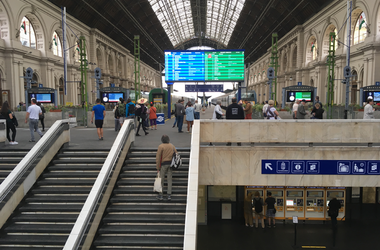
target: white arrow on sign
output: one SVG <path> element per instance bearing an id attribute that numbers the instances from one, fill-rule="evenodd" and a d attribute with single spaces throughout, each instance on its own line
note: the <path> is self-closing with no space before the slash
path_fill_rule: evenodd
<path id="1" fill-rule="evenodd" d="M 265 169 L 268 169 L 272 171 L 274 169 L 271 167 L 271 163 L 265 163 Z"/>

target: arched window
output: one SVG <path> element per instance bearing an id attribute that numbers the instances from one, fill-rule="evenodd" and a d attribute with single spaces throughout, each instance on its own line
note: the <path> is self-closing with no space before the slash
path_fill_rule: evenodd
<path id="1" fill-rule="evenodd" d="M 52 38 L 52 48 L 54 55 L 61 57 L 62 57 L 62 48 L 60 39 L 57 33 L 55 32 L 54 31 Z"/>
<path id="2" fill-rule="evenodd" d="M 64 83 L 63 78 L 60 78 L 59 81 L 59 103 L 60 105 L 64 105 L 65 98 L 64 97 Z"/>
<path id="3" fill-rule="evenodd" d="M 354 32 L 354 45 L 364 42 L 364 41 L 367 36 L 367 30 L 366 17 L 363 11 L 359 16 L 359 17 L 355 25 Z"/>
<path id="4" fill-rule="evenodd" d="M 35 32 L 31 23 L 28 18 L 24 17 L 23 16 L 20 27 L 20 40 L 23 46 L 30 47 L 36 49 L 36 39 Z"/>
<path id="5" fill-rule="evenodd" d="M 315 60 L 317 57 L 317 45 L 316 41 L 315 41 L 311 43 L 311 50 L 312 56 L 312 60 Z"/>

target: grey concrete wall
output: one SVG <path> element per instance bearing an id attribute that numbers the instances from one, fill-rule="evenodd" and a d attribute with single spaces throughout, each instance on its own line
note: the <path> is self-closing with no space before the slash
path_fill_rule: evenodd
<path id="1" fill-rule="evenodd" d="M 378 148 L 356 147 L 262 147 L 242 147 L 201 147 L 200 151 L 199 166 L 199 185 L 238 185 L 242 186 L 247 185 L 274 186 L 317 186 L 376 187 L 380 187 L 380 180 L 379 176 L 362 176 L 325 175 L 261 175 L 261 160 L 268 159 L 302 159 L 319 160 L 323 159 L 340 160 L 380 160 L 380 152 Z"/>

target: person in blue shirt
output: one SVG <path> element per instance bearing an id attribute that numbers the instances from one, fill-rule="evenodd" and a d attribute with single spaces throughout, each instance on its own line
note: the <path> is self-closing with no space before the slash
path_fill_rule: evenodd
<path id="1" fill-rule="evenodd" d="M 135 116 L 135 109 L 136 111 L 135 105 L 132 101 L 131 98 L 129 98 L 127 99 L 126 110 L 126 115 L 127 119 L 129 117 L 131 118 Z M 134 106 L 130 108 L 130 105 Z"/>
<path id="2" fill-rule="evenodd" d="M 101 104 L 101 100 L 99 98 L 97 99 L 96 100 L 96 104 L 92 109 L 91 123 L 93 123 L 94 117 L 95 115 L 95 125 L 97 129 L 97 133 L 99 138 L 99 140 L 103 140 L 103 128 L 102 128 L 105 115 L 106 115 L 105 107 Z"/>
<path id="3" fill-rule="evenodd" d="M 187 129 L 187 133 L 188 131 L 190 134 L 193 124 L 194 120 L 194 116 L 195 110 L 194 112 L 194 107 L 192 107 L 192 103 L 190 101 L 187 105 L 186 112 Z"/>

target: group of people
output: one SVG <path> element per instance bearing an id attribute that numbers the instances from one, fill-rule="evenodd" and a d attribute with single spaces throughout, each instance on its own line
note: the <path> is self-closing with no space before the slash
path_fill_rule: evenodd
<path id="1" fill-rule="evenodd" d="M 268 220 L 268 227 L 271 228 L 271 226 L 275 227 L 275 212 L 276 214 L 275 205 L 275 200 L 272 196 L 272 193 L 270 192 L 267 193 L 267 197 L 264 202 L 260 196 L 260 192 L 256 191 L 253 197 L 253 192 L 248 194 L 244 201 L 244 208 L 245 226 L 248 227 L 248 226 L 253 227 L 253 215 L 252 211 L 254 211 L 255 223 L 255 227 L 258 228 L 258 223 L 261 219 L 261 227 L 265 229 L 264 217 L 264 213 L 263 215 L 264 210 L 263 206 L 267 206 L 266 216 Z"/>
<path id="2" fill-rule="evenodd" d="M 27 124 L 29 120 L 29 127 L 31 135 L 29 142 L 35 142 L 34 132 L 37 132 L 42 138 L 43 134 L 39 128 L 39 120 L 42 126 L 42 131 L 45 131 L 44 116 L 46 112 L 44 107 L 40 104 L 42 103 L 36 101 L 33 97 L 31 100 L 31 104 L 28 108 L 26 113 L 25 122 Z M 14 113 L 13 113 L 7 100 L 2 105 L 0 113 L 0 119 L 6 119 L 6 135 L 9 145 L 18 145 L 18 142 L 16 140 L 16 132 L 17 134 L 16 127 L 18 126 L 18 122 L 16 117 Z M 22 101 L 19 105 L 23 105 Z M 10 132 L 13 132 L 11 137 Z"/>
<path id="3" fill-rule="evenodd" d="M 297 99 L 293 105 L 293 110 L 292 108 L 293 114 L 293 119 L 305 119 L 305 118 L 308 113 L 307 111 L 306 100 L 304 99 L 301 100 Z M 319 100 L 319 96 L 316 96 L 315 99 L 315 103 L 313 108 L 311 112 L 311 116 L 310 119 L 323 119 L 323 115 L 324 111 L 322 103 Z"/>
<path id="4" fill-rule="evenodd" d="M 195 101 L 194 105 L 189 101 L 186 105 L 185 107 L 184 105 L 184 101 L 185 100 L 181 99 L 176 103 L 175 102 L 173 113 L 175 116 L 175 121 L 173 125 L 173 129 L 177 124 L 179 134 L 180 133 L 183 133 L 182 129 L 184 120 L 185 117 L 187 124 L 187 132 L 191 134 L 193 124 L 195 119 L 200 119 L 200 114 L 202 107 L 201 103 L 200 105 L 197 100 Z"/>

